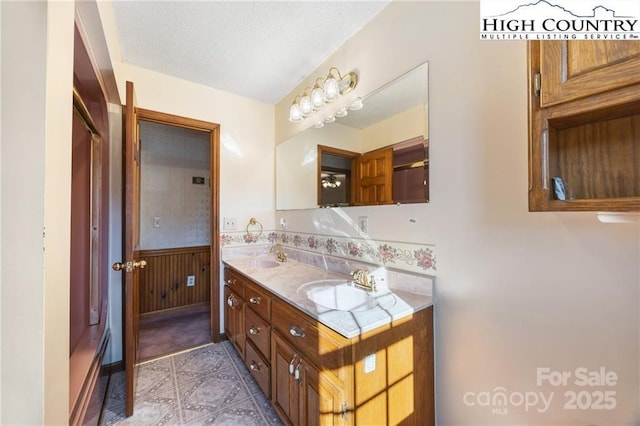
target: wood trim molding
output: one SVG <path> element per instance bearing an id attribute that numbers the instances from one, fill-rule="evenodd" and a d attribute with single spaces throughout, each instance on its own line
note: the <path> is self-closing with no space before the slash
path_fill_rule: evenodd
<path id="1" fill-rule="evenodd" d="M 140 256 L 141 257 L 161 256 L 171 254 L 183 254 L 194 253 L 209 252 L 210 248 L 209 244 L 204 246 L 182 247 L 176 248 L 154 249 L 146 250 L 142 250 L 136 251 L 136 257 Z"/>

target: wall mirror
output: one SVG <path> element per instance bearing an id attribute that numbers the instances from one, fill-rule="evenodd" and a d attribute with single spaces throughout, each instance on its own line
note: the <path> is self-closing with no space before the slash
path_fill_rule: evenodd
<path id="1" fill-rule="evenodd" d="M 358 205 L 374 205 L 404 203 L 424 203 L 429 201 L 428 114 L 428 63 L 424 63 L 361 99 L 364 107 L 319 128 L 312 126 L 276 146 L 276 206 L 278 210 L 303 209 L 322 207 L 344 207 Z"/>

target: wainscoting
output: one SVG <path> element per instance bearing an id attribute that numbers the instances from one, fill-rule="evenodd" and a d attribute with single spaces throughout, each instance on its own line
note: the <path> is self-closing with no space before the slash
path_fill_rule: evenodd
<path id="1" fill-rule="evenodd" d="M 173 309 L 196 304 L 209 303 L 210 299 L 210 276 L 211 272 L 210 245 L 193 247 L 173 248 L 157 250 L 143 250 L 136 253 L 136 258 L 146 260 L 147 264 L 145 268 L 140 270 L 140 315 L 168 309 Z M 187 287 L 187 277 L 191 275 L 195 276 L 195 286 Z"/>

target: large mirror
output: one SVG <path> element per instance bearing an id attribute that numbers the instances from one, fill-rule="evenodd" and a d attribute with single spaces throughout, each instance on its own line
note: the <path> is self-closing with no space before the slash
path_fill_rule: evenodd
<path id="1" fill-rule="evenodd" d="M 303 209 L 322 207 L 428 202 L 429 198 L 428 118 L 428 64 L 426 62 L 363 98 L 361 109 L 348 111 L 348 115 L 320 128 L 313 126 L 276 146 L 276 206 L 278 210 Z"/>

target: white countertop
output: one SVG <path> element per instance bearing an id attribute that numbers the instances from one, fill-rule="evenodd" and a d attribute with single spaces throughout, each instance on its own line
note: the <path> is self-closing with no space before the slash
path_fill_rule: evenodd
<path id="1" fill-rule="evenodd" d="M 345 337 L 351 338 L 404 317 L 432 305 L 432 292 L 433 278 L 394 271 L 382 267 L 286 248 L 288 259 L 283 263 L 278 262 L 278 266 L 265 268 L 260 266 L 260 261 L 266 260 L 275 261 L 275 255 L 268 252 L 268 247 L 261 247 L 223 249 L 222 254 L 223 263 L 243 274 L 284 300 Z M 369 294 L 378 301 L 376 306 L 368 310 L 356 312 L 332 310 L 315 303 L 308 298 L 305 290 L 298 291 L 302 285 L 311 281 L 331 279 L 343 279 L 347 281 L 351 279 L 347 272 L 361 268 L 376 276 L 378 283 L 378 291 Z"/>

